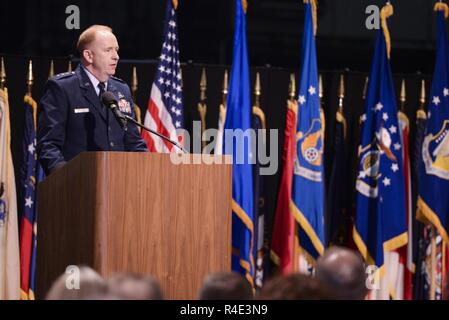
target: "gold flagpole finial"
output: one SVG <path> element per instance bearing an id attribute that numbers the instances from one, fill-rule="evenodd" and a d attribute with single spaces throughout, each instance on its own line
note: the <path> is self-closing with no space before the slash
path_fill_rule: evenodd
<path id="1" fill-rule="evenodd" d="M 178 0 L 172 0 L 172 3 L 175 10 L 177 9 L 178 5 Z"/>
<path id="2" fill-rule="evenodd" d="M 32 91 L 33 79 L 34 81 L 33 75 L 33 71 L 32 60 L 29 60 L 28 70 L 27 77 L 27 93 L 30 97 L 31 95 Z"/>
<path id="3" fill-rule="evenodd" d="M 405 79 L 402 79 L 401 86 L 400 100 L 401 102 L 405 102 L 406 100 L 406 94 Z"/>
<path id="4" fill-rule="evenodd" d="M 295 74 L 293 73 L 290 74 L 289 92 L 289 96 L 290 100 L 295 100 L 296 91 L 296 87 Z"/>
<path id="5" fill-rule="evenodd" d="M 344 75 L 342 75 L 344 74 L 340 75 L 339 94 L 339 99 L 344 99 L 345 95 L 344 79 Z"/>
<path id="6" fill-rule="evenodd" d="M 138 89 L 138 82 L 137 71 L 136 66 L 133 66 L 132 73 L 132 77 L 131 88 L 133 95 L 133 96 L 135 102 L 135 96 Z"/>
<path id="7" fill-rule="evenodd" d="M 320 100 L 322 100 L 324 96 L 323 81 L 321 73 L 319 76 L 319 96 Z"/>
<path id="8" fill-rule="evenodd" d="M 421 82 L 421 86 L 420 101 L 421 106 L 423 109 L 426 101 L 426 93 L 425 82 L 424 78 Z"/>
<path id="9" fill-rule="evenodd" d="M 368 89 L 369 77 L 366 77 L 364 86 L 362 95 L 362 99 L 365 100 L 366 100 L 367 90 Z"/>
<path id="10" fill-rule="evenodd" d="M 228 72 L 229 71 L 225 70 L 223 83 L 223 87 L 222 91 L 223 95 L 223 104 L 225 107 L 227 102 L 228 88 Z"/>
<path id="11" fill-rule="evenodd" d="M 70 59 L 68 62 L 68 67 L 67 72 L 72 72 L 72 64 Z"/>
<path id="12" fill-rule="evenodd" d="M 200 81 L 200 101 L 198 104 L 198 111 L 200 116 L 201 122 L 201 135 L 202 137 L 206 129 L 206 118 L 207 110 L 206 99 L 207 81 L 206 72 L 205 68 L 202 68 L 202 71 Z M 202 139 L 201 139 L 203 149 L 206 145 L 206 141 Z"/>
<path id="13" fill-rule="evenodd" d="M 6 83 L 6 71 L 4 62 L 4 58 L 2 57 L 1 56 L 0 71 L 0 89 L 3 89 L 5 87 Z"/>
<path id="14" fill-rule="evenodd" d="M 48 77 L 49 79 L 53 77 L 55 73 L 54 70 L 54 62 L 52 59 L 50 63 L 49 75 Z"/>
<path id="15" fill-rule="evenodd" d="M 403 111 L 404 111 L 406 99 L 406 90 L 405 81 L 403 78 L 401 83 L 400 100 L 400 110 Z"/>
<path id="16" fill-rule="evenodd" d="M 201 103 L 204 103 L 207 97 L 206 98 L 207 83 L 207 79 L 205 67 L 204 69 L 203 67 L 200 82 L 200 99 Z"/>
<path id="17" fill-rule="evenodd" d="M 261 86 L 260 80 L 260 76 L 259 72 L 256 73 L 255 90 L 255 106 L 259 106 L 260 104 Z"/>
<path id="18" fill-rule="evenodd" d="M 339 93 L 339 111 L 342 112 L 343 110 L 343 102 L 345 95 L 344 78 L 344 74 L 340 75 Z"/>
<path id="19" fill-rule="evenodd" d="M 338 110 L 336 116 L 336 120 L 342 124 L 343 126 L 343 134 L 345 139 L 346 139 L 347 131 L 347 123 L 344 116 L 344 112 L 343 108 L 345 95 L 345 89 L 344 74 L 341 74 L 340 77 L 339 90 L 338 94 L 339 100 Z"/>

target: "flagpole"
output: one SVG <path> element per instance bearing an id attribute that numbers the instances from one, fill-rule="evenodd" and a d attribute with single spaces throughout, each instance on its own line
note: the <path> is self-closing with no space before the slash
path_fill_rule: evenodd
<path id="1" fill-rule="evenodd" d="M 136 66 L 133 66 L 132 73 L 132 80 L 131 85 L 132 97 L 134 105 L 134 112 L 136 116 L 137 121 L 140 123 L 142 122 L 141 119 L 141 111 L 139 107 L 136 102 L 137 100 L 138 81 L 137 74 Z M 141 132 L 141 129 L 142 128 L 138 127 L 139 133 Z"/>
<path id="2" fill-rule="evenodd" d="M 260 106 L 260 101 L 261 89 L 260 80 L 260 76 L 259 72 L 256 73 L 255 90 L 254 92 L 255 96 L 255 106 L 258 107 Z"/>
<path id="3" fill-rule="evenodd" d="M 137 95 L 138 85 L 137 71 L 135 66 L 133 66 L 132 73 L 132 80 L 131 84 L 132 96 L 134 102 L 136 102 Z"/>
<path id="4" fill-rule="evenodd" d="M 339 94 L 339 110 L 338 110 L 342 115 L 343 113 L 343 102 L 345 95 L 344 80 L 344 76 L 342 73 L 340 76 Z"/>
<path id="5" fill-rule="evenodd" d="M 205 68 L 203 68 L 202 71 L 200 82 L 200 101 L 198 104 L 198 109 L 197 107 L 200 116 L 201 122 L 201 134 L 202 147 L 203 149 L 206 145 L 206 141 L 203 141 L 203 133 L 205 132 L 206 128 L 206 117 L 207 109 L 206 100 L 207 80 Z"/>
<path id="6" fill-rule="evenodd" d="M 339 96 L 339 106 L 337 116 L 337 121 L 341 121 L 343 126 L 343 138 L 346 139 L 347 131 L 347 125 L 346 120 L 344 116 L 344 108 L 345 88 L 345 83 L 344 76 L 342 73 L 340 76 Z M 338 117 L 338 113 L 340 114 Z"/>
<path id="7" fill-rule="evenodd" d="M 430 290 L 430 300 L 435 300 L 435 289 L 436 287 L 435 283 L 436 273 L 436 231 L 434 226 L 432 224 L 431 229 L 431 269 Z"/>
<path id="8" fill-rule="evenodd" d="M 406 96 L 406 92 L 405 81 L 406 80 L 402 79 L 401 87 L 400 98 L 400 111 L 403 112 L 404 112 L 405 108 Z"/>
<path id="9" fill-rule="evenodd" d="M 54 69 L 54 62 L 52 59 L 50 63 L 49 74 L 48 79 L 52 78 L 54 75 L 55 74 Z"/>
<path id="10" fill-rule="evenodd" d="M 225 70 L 223 81 L 222 92 L 222 103 L 220 106 L 219 117 L 220 115 L 220 120 L 222 120 L 224 126 L 224 123 L 226 115 L 227 106 L 228 88 L 228 84 L 229 86 L 228 79 L 228 72 L 229 71 Z"/>
<path id="11" fill-rule="evenodd" d="M 0 70 L 0 89 L 4 89 L 6 85 L 6 71 L 4 61 L 4 59 L 5 58 L 1 57 Z"/>
<path id="12" fill-rule="evenodd" d="M 295 102 L 296 91 L 296 87 L 295 74 L 293 73 L 290 74 L 289 92 L 289 99 L 291 102 Z"/>
<path id="13" fill-rule="evenodd" d="M 225 70 L 222 89 L 222 103 L 225 109 L 227 107 L 227 103 L 228 87 L 228 72 L 229 71 Z"/>
<path id="14" fill-rule="evenodd" d="M 324 94 L 323 81 L 321 73 L 319 76 L 319 91 L 320 111 L 320 119 L 321 121 L 323 142 L 324 142 L 325 132 L 326 127 L 325 122 L 324 101 L 323 103 Z M 323 147 L 323 151 L 324 153 L 324 149 Z"/>
<path id="15" fill-rule="evenodd" d="M 426 97 L 425 85 L 425 81 L 423 78 L 421 81 L 421 88 L 420 101 L 419 110 L 420 110 L 424 111 L 425 107 Z"/>
<path id="16" fill-rule="evenodd" d="M 34 79 L 33 76 L 33 71 L 32 60 L 29 60 L 29 62 L 27 76 L 26 83 L 27 81 L 27 94 L 28 96 L 32 96 L 32 88 Z"/>

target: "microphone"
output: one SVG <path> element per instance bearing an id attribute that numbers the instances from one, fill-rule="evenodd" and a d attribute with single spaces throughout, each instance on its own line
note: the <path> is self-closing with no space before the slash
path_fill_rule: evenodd
<path id="1" fill-rule="evenodd" d="M 118 103 L 113 93 L 108 91 L 107 91 L 102 94 L 102 95 L 101 99 L 103 103 L 104 104 L 109 108 L 110 108 L 116 119 L 121 127 L 124 131 L 127 131 L 127 120 L 125 116 L 123 115 L 118 107 Z"/>
<path id="2" fill-rule="evenodd" d="M 183 153 L 189 153 L 185 149 L 176 142 L 165 136 L 143 125 L 131 117 L 125 114 L 122 114 L 117 105 L 116 98 L 112 92 L 107 91 L 103 93 L 101 98 L 103 103 L 109 108 L 110 108 L 114 115 L 116 119 L 124 130 L 127 131 L 127 121 L 129 121 L 149 132 L 153 134 L 170 143 L 180 149 Z"/>

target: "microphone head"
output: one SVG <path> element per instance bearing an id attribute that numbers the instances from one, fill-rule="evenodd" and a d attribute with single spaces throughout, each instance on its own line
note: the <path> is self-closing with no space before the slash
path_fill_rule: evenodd
<path id="1" fill-rule="evenodd" d="M 101 99 L 103 103 L 107 106 L 110 106 L 112 104 L 117 104 L 117 101 L 115 96 L 112 92 L 108 91 L 107 91 L 103 93 Z"/>

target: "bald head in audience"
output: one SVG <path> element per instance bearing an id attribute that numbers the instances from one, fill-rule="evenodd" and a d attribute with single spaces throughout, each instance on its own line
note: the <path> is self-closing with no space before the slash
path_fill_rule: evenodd
<path id="1" fill-rule="evenodd" d="M 112 276 L 108 281 L 108 293 L 111 295 L 123 300 L 163 300 L 163 293 L 158 281 L 151 276 L 142 276 L 131 273 L 119 273 Z"/>
<path id="2" fill-rule="evenodd" d="M 337 299 L 352 300 L 364 300 L 368 291 L 366 284 L 366 276 L 364 263 L 359 254 L 352 250 L 346 248 L 334 246 L 325 251 L 323 256 L 318 259 L 314 276 L 330 289 L 335 294 Z"/>
<path id="3" fill-rule="evenodd" d="M 80 266 L 78 274 L 76 267 L 69 270 L 63 274 L 54 282 L 46 296 L 46 300 L 82 300 L 92 296 L 101 296 L 107 292 L 107 286 L 105 280 L 95 271 L 89 267 L 84 266 Z"/>

